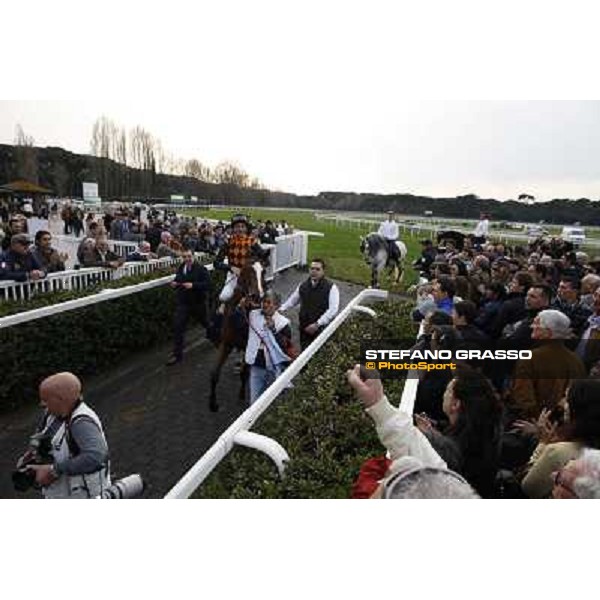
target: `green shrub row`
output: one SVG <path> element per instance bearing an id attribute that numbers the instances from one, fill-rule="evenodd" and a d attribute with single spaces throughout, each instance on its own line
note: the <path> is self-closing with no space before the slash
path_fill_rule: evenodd
<path id="1" fill-rule="evenodd" d="M 104 289 L 115 289 L 154 280 L 175 273 L 177 268 L 176 266 L 162 268 L 145 274 L 129 276 L 114 280 L 108 281 L 100 281 L 81 290 L 65 290 L 53 292 L 36 294 L 25 302 L 10 300 L 4 300 L 0 301 L 0 318 L 6 316 L 23 312 L 95 294 Z M 207 255 L 199 261 L 203 264 L 208 264 L 212 262 L 212 257 Z"/>
<path id="2" fill-rule="evenodd" d="M 0 329 L 0 347 L 2 351 L 2 375 L 0 379 L 0 411 L 10 410 L 25 403 L 37 402 L 37 389 L 42 379 L 56 371 L 70 371 L 81 377 L 99 373 L 117 364 L 126 357 L 169 339 L 172 334 L 172 322 L 175 304 L 175 293 L 166 285 L 48 317 Z M 89 289 L 78 292 L 64 292 L 37 297 L 24 306 L 29 308 L 42 306 L 89 295 Z M 114 281 L 101 287 L 119 287 L 143 282 L 169 274 L 165 272 L 147 274 Z M 213 276 L 213 295 L 222 285 L 223 274 L 216 272 Z"/>
<path id="3" fill-rule="evenodd" d="M 413 343 L 416 331 L 410 320 L 412 305 L 402 302 L 388 302 L 372 305 L 379 317 L 375 320 L 363 315 L 354 316 L 340 328 L 295 380 L 293 389 L 288 391 L 269 408 L 253 429 L 278 441 L 288 452 L 290 459 L 284 479 L 280 479 L 272 462 L 262 453 L 237 446 L 196 492 L 196 497 L 205 498 L 349 498 L 352 484 L 364 459 L 383 454 L 384 450 L 377 439 L 373 424 L 355 399 L 345 377 L 345 371 L 356 362 L 360 352 L 360 342 L 369 339 L 392 339 L 405 340 L 404 345 L 408 347 Z M 397 401 L 403 387 L 403 380 L 386 381 L 386 392 Z"/>
<path id="4" fill-rule="evenodd" d="M 83 289 L 79 290 L 63 290 L 52 292 L 38 294 L 24 302 L 12 300 L 4 301 L 0 302 L 0 318 L 14 314 L 20 313 L 96 294 L 103 289 L 115 289 L 154 280 L 174 273 L 176 268 L 166 268 L 144 274 L 125 277 L 115 280 L 98 282 Z"/>

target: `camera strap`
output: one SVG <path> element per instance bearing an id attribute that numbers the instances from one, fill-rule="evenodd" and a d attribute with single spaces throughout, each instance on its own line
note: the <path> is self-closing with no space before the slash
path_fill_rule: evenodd
<path id="1" fill-rule="evenodd" d="M 50 421 L 49 417 L 52 415 L 47 414 L 42 424 L 40 431 L 44 431 L 45 435 L 46 435 L 52 440 L 60 428 L 63 423 L 64 422 L 60 419 L 53 417 Z"/>

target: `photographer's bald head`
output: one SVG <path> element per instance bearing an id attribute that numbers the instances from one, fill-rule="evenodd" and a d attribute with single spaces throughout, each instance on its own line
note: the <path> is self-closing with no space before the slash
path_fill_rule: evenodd
<path id="1" fill-rule="evenodd" d="M 56 416 L 64 417 L 68 416 L 81 398 L 82 384 L 78 377 L 69 372 L 62 372 L 50 376 L 43 380 L 39 388 L 39 395 L 41 404 L 47 408 L 50 413 Z"/>

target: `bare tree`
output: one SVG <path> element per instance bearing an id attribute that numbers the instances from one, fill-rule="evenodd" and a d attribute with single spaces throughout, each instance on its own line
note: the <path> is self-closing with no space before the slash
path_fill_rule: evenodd
<path id="1" fill-rule="evenodd" d="M 156 160 L 154 155 L 156 143 L 152 135 L 140 126 L 135 126 L 130 133 L 130 151 L 131 165 L 136 168 L 143 170 L 154 170 L 156 167 Z"/>
<path id="2" fill-rule="evenodd" d="M 17 124 L 15 128 L 15 134 L 14 145 L 21 147 L 33 147 L 35 142 L 34 138 L 26 134 L 25 133 L 21 125 Z"/>
<path id="3" fill-rule="evenodd" d="M 117 134 L 117 142 L 115 160 L 123 165 L 127 165 L 127 133 L 125 128 L 121 128 Z"/>
<path id="4" fill-rule="evenodd" d="M 213 172 L 213 182 L 221 184 L 231 184 L 240 187 L 248 187 L 250 177 L 240 166 L 235 163 L 227 161 L 224 161 L 216 166 Z"/>
<path id="5" fill-rule="evenodd" d="M 14 142 L 15 146 L 16 172 L 17 177 L 30 181 L 34 183 L 38 183 L 38 174 L 37 151 L 34 147 L 35 141 L 33 137 L 26 134 L 20 124 L 17 124 L 15 131 L 15 137 Z"/>
<path id="6" fill-rule="evenodd" d="M 184 175 L 195 178 L 201 181 L 207 182 L 211 180 L 212 174 L 210 168 L 202 164 L 199 160 L 195 159 L 189 159 L 185 164 Z"/>
<path id="7" fill-rule="evenodd" d="M 154 148 L 154 153 L 157 173 L 167 173 L 166 167 L 167 167 L 168 156 L 163 147 L 162 143 L 159 139 L 155 139 Z"/>
<path id="8" fill-rule="evenodd" d="M 185 175 L 203 181 L 229 185 L 234 187 L 259 189 L 263 186 L 256 177 L 252 178 L 241 166 L 234 162 L 224 161 L 212 169 L 197 159 L 185 160 L 174 156 L 165 150 L 160 140 L 138 124 L 128 132 L 104 115 L 94 122 L 90 146 L 92 154 L 98 157 L 111 159 L 121 164 L 130 166 L 141 171 L 139 182 L 149 190 L 154 184 L 155 173 L 171 174 L 176 176 Z M 109 177 L 108 170 L 113 171 L 108 165 L 104 164 L 103 169 L 105 180 Z M 20 139 L 27 139 L 21 129 L 19 135 Z"/>
<path id="9" fill-rule="evenodd" d="M 172 158 L 170 164 L 170 174 L 180 176 L 185 175 L 186 169 L 186 160 L 179 158 Z"/>
<path id="10" fill-rule="evenodd" d="M 115 123 L 105 116 L 101 116 L 94 124 L 90 146 L 91 153 L 96 156 L 103 158 L 116 158 L 116 151 L 118 135 L 118 129 Z"/>

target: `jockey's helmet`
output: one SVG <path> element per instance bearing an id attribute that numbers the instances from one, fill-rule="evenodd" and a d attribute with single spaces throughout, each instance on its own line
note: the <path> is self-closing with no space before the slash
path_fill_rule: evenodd
<path id="1" fill-rule="evenodd" d="M 247 217 L 245 215 L 241 214 L 237 214 L 232 217 L 231 221 L 231 225 L 233 226 L 238 223 L 243 223 L 247 226 L 249 226 L 249 221 Z"/>

